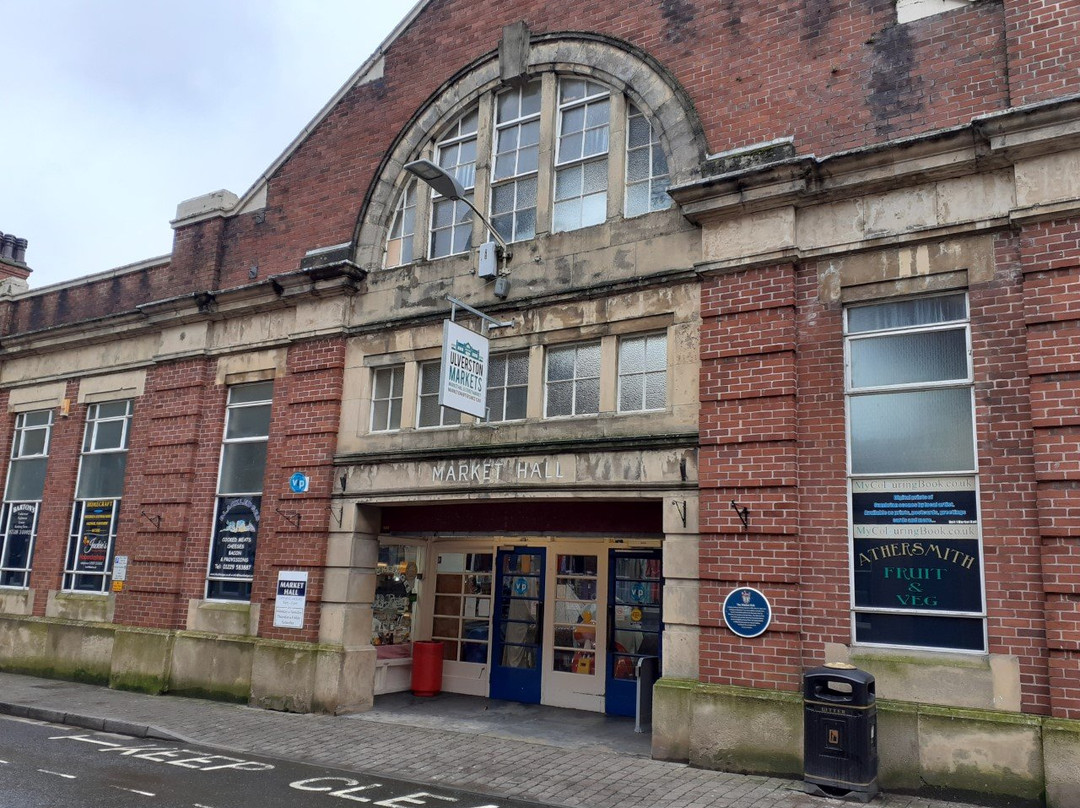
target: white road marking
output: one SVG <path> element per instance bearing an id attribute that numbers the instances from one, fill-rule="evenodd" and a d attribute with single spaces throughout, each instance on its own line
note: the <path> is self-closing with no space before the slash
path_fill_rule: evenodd
<path id="1" fill-rule="evenodd" d="M 157 795 L 155 793 L 144 791 L 128 788 L 118 786 L 114 786 L 115 788 L 137 794 L 150 797 L 154 797 Z"/>
<path id="2" fill-rule="evenodd" d="M 77 779 L 75 775 L 68 774 L 51 771 L 50 770 L 38 769 L 39 772 L 51 775 L 57 776 L 68 779 Z"/>

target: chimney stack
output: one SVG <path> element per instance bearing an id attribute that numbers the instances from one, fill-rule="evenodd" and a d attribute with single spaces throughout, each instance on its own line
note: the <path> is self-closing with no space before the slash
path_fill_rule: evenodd
<path id="1" fill-rule="evenodd" d="M 31 271 L 25 262 L 28 240 L 9 233 L 0 233 L 0 279 L 11 277 L 22 279 L 28 278 Z"/>

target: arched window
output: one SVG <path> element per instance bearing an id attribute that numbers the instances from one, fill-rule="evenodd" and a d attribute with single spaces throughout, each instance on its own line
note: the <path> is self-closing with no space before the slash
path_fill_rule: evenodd
<path id="1" fill-rule="evenodd" d="M 604 223 L 614 216 L 638 216 L 670 207 L 668 162 L 659 125 L 647 113 L 620 91 L 592 78 L 549 71 L 511 86 L 485 92 L 462 114 L 408 157 L 427 157 L 458 178 L 472 203 L 485 212 L 500 236 L 507 242 L 522 242 L 540 234 L 571 231 Z M 420 258 L 435 259 L 467 252 L 473 244 L 474 218 L 464 201 L 446 199 L 422 185 L 405 183 L 390 214 L 385 245 L 384 267 L 399 266 Z M 414 227 L 426 230 L 422 251 Z"/>

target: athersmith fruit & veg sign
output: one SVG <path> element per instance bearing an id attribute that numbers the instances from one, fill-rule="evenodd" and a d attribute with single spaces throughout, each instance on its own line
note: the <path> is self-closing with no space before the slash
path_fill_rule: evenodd
<path id="1" fill-rule="evenodd" d="M 488 338 L 446 320 L 444 324 L 444 331 L 439 393 L 439 405 L 482 418 L 486 417 L 486 397 L 489 351 Z"/>

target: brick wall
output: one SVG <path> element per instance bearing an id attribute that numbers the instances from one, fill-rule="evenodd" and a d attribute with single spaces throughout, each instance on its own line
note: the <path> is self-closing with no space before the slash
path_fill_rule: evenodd
<path id="1" fill-rule="evenodd" d="M 1028 368 L 1031 379 L 1031 421 L 1034 432 L 1033 464 L 1036 485 L 1026 501 L 1037 506 L 1037 530 L 1041 537 L 1042 585 L 1046 601 L 1046 643 L 1049 654 L 1049 703 L 1055 717 L 1080 718 L 1080 695 L 1076 683 L 1080 678 L 1080 450 L 1080 308 L 1076 305 L 1080 297 L 1080 219 L 1073 218 L 1036 224 L 1022 228 L 1018 242 L 1018 265 L 1023 274 L 1023 302 Z"/>

